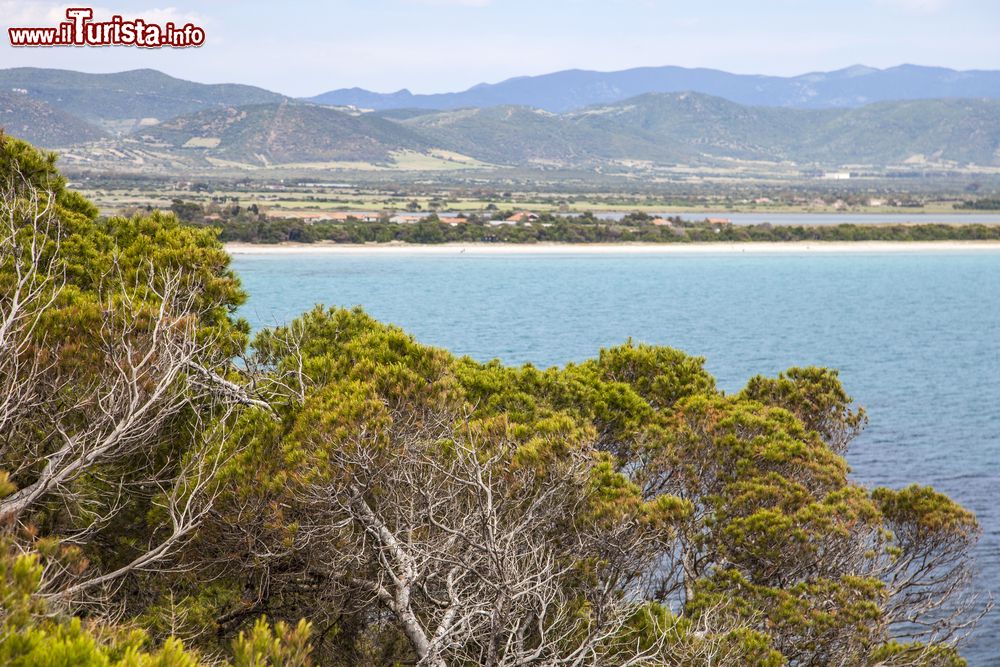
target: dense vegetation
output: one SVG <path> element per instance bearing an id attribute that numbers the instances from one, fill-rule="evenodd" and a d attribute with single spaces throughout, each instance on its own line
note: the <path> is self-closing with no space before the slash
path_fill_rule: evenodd
<path id="1" fill-rule="evenodd" d="M 851 482 L 843 455 L 866 421 L 831 370 L 798 367 L 773 378 L 755 377 L 736 395 L 719 391 L 700 360 L 675 350 L 627 342 L 583 363 L 545 370 L 474 362 L 425 345 L 357 310 L 317 309 L 249 341 L 247 326 L 234 316 L 243 294 L 213 231 L 183 226 L 168 214 L 102 219 L 90 203 L 67 189 L 49 157 L 16 140 L 0 139 L 0 245 L 0 663 L 134 667 L 384 665 L 961 666 L 956 644 L 981 609 L 967 593 L 978 526 L 974 515 L 928 487 L 870 490 Z"/>
<path id="2" fill-rule="evenodd" d="M 176 200 L 171 209 L 183 222 L 204 227 L 219 227 L 221 240 L 227 242 L 270 243 L 294 242 L 377 243 L 395 242 L 430 244 L 454 242 L 503 243 L 669 243 L 835 241 L 963 241 L 1000 240 L 1000 225 L 968 224 L 848 224 L 803 226 L 722 224 L 708 220 L 692 221 L 673 216 L 664 224 L 653 224 L 653 218 L 643 213 L 630 214 L 618 222 L 602 221 L 589 214 L 573 217 L 544 214 L 536 222 L 516 224 L 491 224 L 474 215 L 459 222 L 443 221 L 435 215 L 416 223 L 398 224 L 387 221 L 306 222 L 300 219 L 267 217 L 256 206 L 242 207 L 238 205 L 207 206 Z M 501 220 L 514 211 L 495 213 Z"/>
<path id="3" fill-rule="evenodd" d="M 220 238 L 225 241 L 241 241 L 259 243 L 332 241 L 338 243 L 400 242 L 428 244 L 449 242 L 558 243 L 639 243 L 841 241 L 891 241 L 1000 240 L 1000 225 L 949 225 L 945 224 L 883 225 L 772 226 L 766 225 L 731 226 L 720 227 L 709 223 L 682 225 L 672 228 L 648 226 L 630 226 L 606 223 L 583 223 L 564 218 L 548 227 L 543 223 L 530 225 L 449 224 L 432 220 L 409 225 L 386 223 L 318 223 L 310 225 L 297 220 L 282 220 L 253 224 L 224 226 Z"/>
<path id="4" fill-rule="evenodd" d="M 967 200 L 955 206 L 956 209 L 967 210 L 980 210 L 995 211 L 1000 210 L 1000 199 L 994 198 L 983 198 L 975 200 Z"/>

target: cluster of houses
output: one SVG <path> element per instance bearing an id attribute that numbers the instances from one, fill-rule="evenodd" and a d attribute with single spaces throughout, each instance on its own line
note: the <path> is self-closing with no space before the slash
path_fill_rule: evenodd
<path id="1" fill-rule="evenodd" d="M 416 224 L 430 217 L 432 213 L 423 213 L 391 214 L 384 212 L 337 211 L 307 212 L 293 212 L 277 210 L 267 212 L 268 217 L 277 219 L 292 217 L 302 220 L 308 224 L 327 222 L 341 223 L 350 221 L 363 222 L 388 222 L 394 224 Z M 539 214 L 527 211 L 519 211 L 506 218 L 500 219 L 492 219 L 485 221 L 490 225 L 512 225 L 532 223 L 539 221 Z M 438 219 L 442 222 L 455 226 L 468 223 L 468 218 L 462 213 L 436 213 Z"/>
<path id="2" fill-rule="evenodd" d="M 306 212 L 272 211 L 267 212 L 268 218 L 284 218 L 293 217 L 302 220 L 308 224 L 323 222 L 341 223 L 350 221 L 361 222 L 388 222 L 394 224 L 415 224 L 425 220 L 435 214 L 429 213 L 416 213 L 394 214 L 383 212 L 338 211 Z M 536 223 L 540 220 L 540 215 L 530 211 L 518 211 L 505 218 L 487 219 L 486 224 L 494 226 L 509 225 L 524 225 Z M 455 226 L 469 223 L 467 215 L 460 213 L 436 213 L 437 217 L 441 222 Z M 717 229 L 731 224 L 731 219 L 710 217 L 704 221 Z M 668 218 L 656 217 L 649 222 L 656 226 L 676 227 L 675 223 Z"/>

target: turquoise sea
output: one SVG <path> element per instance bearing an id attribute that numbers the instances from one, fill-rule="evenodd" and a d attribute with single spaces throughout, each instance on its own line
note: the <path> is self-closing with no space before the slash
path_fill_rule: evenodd
<path id="1" fill-rule="evenodd" d="M 510 364 L 556 365 L 584 359 L 627 338 L 675 347 L 705 358 L 723 390 L 736 391 L 756 373 L 772 374 L 796 364 L 837 367 L 848 390 L 869 412 L 871 424 L 848 455 L 858 481 L 897 487 L 913 482 L 931 484 L 976 511 L 985 531 L 978 551 L 980 588 L 1000 590 L 1000 252 L 987 250 L 901 253 L 629 255 L 624 254 L 472 255 L 238 255 L 233 263 L 251 297 L 241 312 L 256 328 L 285 322 L 318 302 L 330 305 L 361 305 L 377 318 L 403 326 L 421 341 L 481 360 L 497 357 Z M 983 622 L 965 652 L 972 665 L 1000 664 L 1000 614 L 994 612 Z"/>

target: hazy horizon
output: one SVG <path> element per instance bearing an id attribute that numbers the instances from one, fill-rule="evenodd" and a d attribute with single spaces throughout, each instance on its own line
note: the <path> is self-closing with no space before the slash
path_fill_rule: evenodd
<path id="1" fill-rule="evenodd" d="M 405 86 L 401 88 L 381 90 L 362 85 L 327 88 L 310 93 L 294 95 L 280 89 L 270 88 L 240 80 L 206 80 L 195 77 L 180 76 L 157 67 L 136 67 L 102 70 L 91 70 L 73 67 L 44 67 L 29 65 L 0 66 L 0 69 L 31 68 L 62 70 L 90 74 L 112 74 L 145 69 L 155 70 L 172 77 L 195 83 L 213 85 L 226 84 L 251 85 L 295 98 L 308 98 L 333 90 L 357 88 L 380 94 L 390 94 L 407 90 L 414 94 L 439 94 L 464 92 L 479 85 L 492 85 L 521 78 L 527 78 L 567 71 L 591 71 L 610 73 L 635 69 L 652 69 L 671 66 L 686 67 L 669 63 L 658 64 L 638 65 L 618 70 L 592 70 L 580 67 L 571 67 L 560 70 L 545 71 L 532 74 L 514 75 L 500 79 L 477 82 L 461 88 L 422 91 Z M 692 66 L 687 69 L 702 69 L 722 71 L 732 74 L 750 76 L 756 75 L 789 78 L 821 73 L 830 73 L 857 67 L 873 67 L 864 63 L 854 63 L 826 70 L 812 70 L 786 74 L 769 74 L 765 72 L 729 70 Z M 906 62 L 875 69 L 884 70 L 905 66 L 914 66 L 932 68 L 944 67 L 933 63 L 912 63 Z M 999 66 L 994 68 L 972 68 L 964 70 L 954 70 L 960 72 L 983 71 L 1000 71 Z"/>

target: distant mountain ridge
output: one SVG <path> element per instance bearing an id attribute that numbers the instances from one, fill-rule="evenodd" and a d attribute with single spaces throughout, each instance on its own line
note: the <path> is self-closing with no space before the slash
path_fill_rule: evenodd
<path id="1" fill-rule="evenodd" d="M 986 70 L 958 71 L 945 68 L 908 65 L 879 69 L 858 65 L 830 72 L 814 72 L 791 77 L 735 74 L 713 69 L 668 66 L 637 68 L 612 72 L 569 70 L 537 76 L 517 77 L 493 84 L 480 84 L 462 92 L 435 94 L 413 94 L 406 90 L 389 93 L 377 93 L 359 88 L 333 90 L 307 99 L 320 104 L 347 105 L 376 110 L 407 108 L 447 110 L 470 107 L 482 108 L 505 105 L 529 106 L 559 113 L 580 109 L 591 105 L 612 103 L 647 93 L 694 92 L 720 97 L 745 105 L 817 109 L 861 106 L 881 101 L 948 98 L 983 98 L 1000 99 L 1000 71 Z"/>

